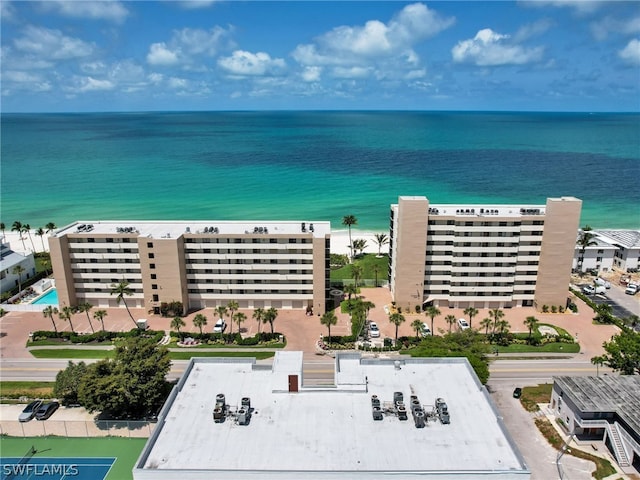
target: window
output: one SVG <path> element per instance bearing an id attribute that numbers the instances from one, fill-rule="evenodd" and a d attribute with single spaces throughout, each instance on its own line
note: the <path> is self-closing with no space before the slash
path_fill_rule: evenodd
<path id="1" fill-rule="evenodd" d="M 152 297 L 152 299 L 154 302 L 158 302 L 159 300 L 159 296 L 156 294 L 155 293 Z"/>
<path id="2" fill-rule="evenodd" d="M 150 266 L 150 269 L 155 269 L 156 267 L 155 263 L 152 263 L 148 266 Z"/>
<path id="3" fill-rule="evenodd" d="M 154 273 L 152 273 L 150 277 L 152 279 L 156 279 L 157 277 L 158 276 Z"/>
<path id="4" fill-rule="evenodd" d="M 152 259 L 156 257 L 155 256 L 154 253 L 150 252 L 148 255 L 148 258 Z"/>
<path id="5" fill-rule="evenodd" d="M 151 288 L 154 290 L 157 290 L 158 289 L 158 285 L 156 284 L 152 284 Z"/>
<path id="6" fill-rule="evenodd" d="M 153 243 L 151 242 L 147 242 L 147 247 L 149 248 L 153 248 Z"/>

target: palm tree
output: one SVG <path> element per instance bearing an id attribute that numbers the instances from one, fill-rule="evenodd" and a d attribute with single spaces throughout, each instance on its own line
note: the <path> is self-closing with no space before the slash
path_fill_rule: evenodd
<path id="1" fill-rule="evenodd" d="M 26 247 L 24 242 L 24 238 L 22 235 L 23 227 L 21 222 L 19 221 L 14 221 L 11 230 L 17 232 L 19 235 L 23 245 L 23 250 L 27 251 L 26 250 Z"/>
<path id="2" fill-rule="evenodd" d="M 193 324 L 198 328 L 199 328 L 200 333 L 202 336 L 202 328 L 207 325 L 207 319 L 205 315 L 201 314 L 196 314 L 193 320 Z"/>
<path id="3" fill-rule="evenodd" d="M 484 318 L 480 323 L 481 328 L 485 328 L 485 335 L 488 336 L 488 330 L 489 328 L 493 323 L 492 319 L 487 317 L 488 318 Z"/>
<path id="4" fill-rule="evenodd" d="M 70 326 L 71 331 L 74 335 L 75 333 L 74 328 L 72 322 L 72 317 L 74 312 L 72 308 L 68 306 L 64 306 L 61 311 L 58 312 L 58 315 L 61 320 L 68 321 Z"/>
<path id="5" fill-rule="evenodd" d="M 224 318 L 227 314 L 227 307 L 223 305 L 219 305 L 221 306 L 216 307 L 214 311 L 214 313 L 216 316 L 217 314 L 220 319 L 224 319 Z"/>
<path id="6" fill-rule="evenodd" d="M 86 313 L 87 318 L 89 322 L 90 327 L 92 331 L 92 333 L 95 333 L 95 331 L 90 318 L 89 313 L 93 307 L 94 306 L 87 302 L 85 302 L 78 305 L 77 310 L 80 312 L 82 312 Z"/>
<path id="7" fill-rule="evenodd" d="M 54 331 L 56 335 L 58 337 L 58 333 L 56 324 L 54 320 L 53 315 L 59 313 L 57 308 L 51 305 L 49 305 L 43 309 L 43 316 L 50 319 L 53 325 Z"/>
<path id="8" fill-rule="evenodd" d="M 352 284 L 348 284 L 344 285 L 343 290 L 348 296 L 348 300 L 350 304 L 351 301 L 351 297 L 357 293 L 357 289 L 356 285 Z"/>
<path id="9" fill-rule="evenodd" d="M 258 324 L 258 336 L 260 333 L 261 323 L 263 322 L 265 314 L 265 310 L 263 308 L 259 307 L 255 309 L 252 315 L 252 318 L 256 320 Z"/>
<path id="10" fill-rule="evenodd" d="M 398 334 L 398 329 L 400 324 L 404 323 L 406 319 L 405 318 L 402 314 L 396 312 L 390 315 L 389 320 L 391 323 L 395 325 L 395 340 L 397 344 Z"/>
<path id="11" fill-rule="evenodd" d="M 21 283 L 21 278 L 22 274 L 26 271 L 21 265 L 17 265 L 13 267 L 11 271 L 13 275 L 18 275 L 18 284 L 19 288 L 18 292 L 22 292 Z"/>
<path id="12" fill-rule="evenodd" d="M 578 269 L 580 274 L 583 274 L 583 269 L 584 257 L 587 247 L 597 245 L 597 242 L 593 239 L 597 236 L 593 233 L 591 233 L 592 229 L 589 225 L 586 225 L 582 230 L 577 241 L 577 244 L 580 248 L 580 252 L 578 260 Z"/>
<path id="13" fill-rule="evenodd" d="M 367 243 L 366 239 L 355 239 L 353 242 L 353 249 L 360 252 L 360 257 L 363 253 L 363 251 L 366 247 L 366 243 Z"/>
<path id="14" fill-rule="evenodd" d="M 358 286 L 358 282 L 361 278 L 363 274 L 363 267 L 360 265 L 351 264 L 351 275 L 354 280 L 355 287 L 357 288 Z"/>
<path id="15" fill-rule="evenodd" d="M 378 257 L 381 257 L 381 247 L 389 243 L 389 239 L 386 234 L 382 233 L 379 234 L 375 234 L 374 237 L 374 241 L 378 246 Z"/>
<path id="16" fill-rule="evenodd" d="M 33 240 L 31 236 L 31 228 L 29 224 L 23 224 L 22 227 L 22 232 L 27 233 L 28 236 L 31 244 L 32 246 L 32 251 L 35 252 L 35 246 L 33 242 Z"/>
<path id="17" fill-rule="evenodd" d="M 117 305 L 121 302 L 125 305 L 126 310 L 135 326 L 137 328 L 138 326 L 129 309 L 124 297 L 133 295 L 133 290 L 129 286 L 129 282 L 123 280 L 116 284 L 111 284 L 110 295 L 116 295 Z"/>
<path id="18" fill-rule="evenodd" d="M 338 320 L 338 319 L 334 312 L 331 310 L 322 315 L 320 321 L 321 324 L 327 326 L 328 330 L 328 344 L 332 343 L 331 342 L 331 334 L 330 330 L 332 325 L 336 325 Z"/>
<path id="19" fill-rule="evenodd" d="M 41 238 L 42 250 L 43 252 L 46 251 L 43 239 L 43 237 L 45 234 L 45 232 L 43 228 L 39 227 L 35 232 L 35 234 Z"/>
<path id="20" fill-rule="evenodd" d="M 179 337 L 180 335 L 180 328 L 186 325 L 184 321 L 181 317 L 177 316 L 175 317 L 174 317 L 170 324 L 171 328 L 176 330 L 178 334 Z"/>
<path id="21" fill-rule="evenodd" d="M 240 333 L 241 329 L 241 323 L 245 321 L 247 317 L 245 316 L 247 315 L 242 312 L 237 312 L 233 315 L 233 319 L 238 325 L 238 333 Z"/>
<path id="22" fill-rule="evenodd" d="M 270 324 L 271 330 L 271 334 L 275 333 L 274 332 L 274 327 L 273 325 L 277 317 L 278 311 L 274 307 L 270 307 L 265 313 L 265 320 Z"/>
<path id="23" fill-rule="evenodd" d="M 596 306 L 595 310 L 596 314 L 594 321 L 601 323 L 613 323 L 612 320 L 613 309 L 611 305 L 603 303 Z"/>
<path id="24" fill-rule="evenodd" d="M 420 319 L 415 319 L 411 324 L 412 329 L 415 330 L 416 334 L 416 337 L 419 337 L 422 329 L 422 323 Z"/>
<path id="25" fill-rule="evenodd" d="M 452 326 L 456 323 L 456 318 L 455 316 L 450 314 L 445 317 L 445 320 L 449 326 L 449 333 L 451 333 Z"/>
<path id="26" fill-rule="evenodd" d="M 375 263 L 372 267 L 372 270 L 374 274 L 375 282 L 375 287 L 378 287 L 378 276 L 381 271 L 381 269 L 380 265 L 376 264 Z"/>
<path id="27" fill-rule="evenodd" d="M 509 332 L 510 325 L 508 321 L 503 319 L 498 322 L 498 327 L 500 334 L 504 336 L 505 334 Z"/>
<path id="28" fill-rule="evenodd" d="M 342 220 L 342 224 L 348 227 L 349 237 L 349 245 L 351 253 L 351 259 L 353 259 L 353 247 L 351 235 L 351 226 L 357 224 L 357 218 L 353 215 L 345 215 Z"/>
<path id="29" fill-rule="evenodd" d="M 468 307 L 464 310 L 464 314 L 468 316 L 469 318 L 469 326 L 471 329 L 472 325 L 472 319 L 479 313 L 477 309 L 471 306 L 469 307 Z"/>
<path id="30" fill-rule="evenodd" d="M 45 225 L 46 233 L 48 234 L 50 233 L 57 228 L 54 222 L 50 222 Z"/>
<path id="31" fill-rule="evenodd" d="M 102 328 L 103 331 L 105 331 L 104 322 L 104 317 L 108 315 L 108 312 L 105 310 L 97 310 L 93 315 L 94 319 L 100 321 Z"/>
<path id="32" fill-rule="evenodd" d="M 429 317 L 431 318 L 431 334 L 434 335 L 434 320 L 437 316 L 441 315 L 441 311 L 436 307 L 434 306 L 430 306 L 425 309 L 425 314 Z"/>
<path id="33" fill-rule="evenodd" d="M 495 333 L 496 330 L 499 322 L 504 316 L 504 312 L 498 308 L 495 308 L 490 310 L 489 314 L 493 319 L 493 328 L 492 333 Z"/>
<path id="34" fill-rule="evenodd" d="M 603 355 L 599 356 L 595 356 L 591 358 L 591 363 L 595 365 L 596 365 L 597 371 L 597 376 L 599 376 L 599 367 L 604 365 L 604 364 L 607 359 L 607 357 Z"/>
<path id="35" fill-rule="evenodd" d="M 238 309 L 239 307 L 238 302 L 232 300 L 227 303 L 227 308 L 230 321 L 231 325 L 230 332 L 228 333 L 232 333 L 234 314 Z"/>
<path id="36" fill-rule="evenodd" d="M 529 334 L 528 341 L 531 345 L 532 337 L 532 331 L 537 328 L 537 327 L 539 323 L 537 319 L 533 316 L 527 316 L 524 322 L 525 326 L 527 326 L 529 330 Z"/>
<path id="37" fill-rule="evenodd" d="M 6 236 L 5 235 L 5 231 L 6 227 L 4 222 L 0 222 L 0 230 L 2 233 L 2 237 Z"/>

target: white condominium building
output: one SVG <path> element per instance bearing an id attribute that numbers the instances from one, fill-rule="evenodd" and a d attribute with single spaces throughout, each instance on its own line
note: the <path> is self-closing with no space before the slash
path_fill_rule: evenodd
<path id="1" fill-rule="evenodd" d="M 400 197 L 398 204 L 391 205 L 390 232 L 390 283 L 393 300 L 402 308 L 411 310 L 429 305 L 458 308 L 505 308 L 521 306 L 566 306 L 571 272 L 582 202 L 574 197 L 549 198 L 545 205 L 432 205 L 426 197 Z"/>
<path id="2" fill-rule="evenodd" d="M 238 302 L 240 308 L 311 308 L 318 313 L 324 313 L 329 283 L 330 222 L 254 221 L 190 221 L 168 222 L 136 221 L 85 221 L 74 223 L 56 231 L 49 239 L 52 263 L 60 305 L 76 305 L 85 302 L 102 307 L 117 307 L 116 297 L 111 294 L 111 286 L 126 280 L 134 295 L 124 297 L 129 307 L 145 308 L 151 312 L 158 312 L 162 302 L 181 301 L 186 310 L 225 305 L 232 300 Z"/>

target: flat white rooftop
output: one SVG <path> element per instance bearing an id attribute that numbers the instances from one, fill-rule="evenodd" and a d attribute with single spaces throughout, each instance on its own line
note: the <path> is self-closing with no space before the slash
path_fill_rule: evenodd
<path id="1" fill-rule="evenodd" d="M 176 238 L 185 234 L 200 234 L 209 236 L 240 235 L 248 234 L 269 235 L 309 234 L 316 238 L 323 238 L 331 232 L 330 222 L 323 221 L 194 221 L 78 221 L 57 230 L 55 236 L 79 233 L 90 235 L 95 234 L 105 234 L 109 235 L 126 234 L 158 239 L 163 238 Z"/>
<path id="2" fill-rule="evenodd" d="M 395 364 L 393 360 L 362 359 L 356 354 L 338 356 L 336 366 L 336 387 L 300 387 L 298 392 L 289 392 L 289 375 L 302 375 L 302 352 L 278 352 L 272 367 L 241 359 L 194 359 L 161 414 L 157 428 L 142 454 L 134 471 L 134 479 L 164 478 L 270 478 L 320 479 L 333 478 L 424 478 L 432 475 L 441 478 L 529 478 L 529 471 L 498 417 L 485 389 L 479 383 L 466 359 L 404 359 Z M 371 397 L 376 394 L 384 405 L 392 405 L 395 392 L 401 392 L 408 407 L 411 395 L 416 395 L 426 412 L 432 412 L 436 397 L 442 397 L 448 405 L 452 423 L 443 425 L 437 418 L 428 422 L 424 428 L 416 428 L 410 412 L 405 422 L 392 413 L 377 421 L 373 419 Z M 223 393 L 232 410 L 239 407 L 242 397 L 250 397 L 253 414 L 248 425 L 241 425 L 229 416 L 224 423 L 214 423 L 212 413 L 218 393 Z"/>

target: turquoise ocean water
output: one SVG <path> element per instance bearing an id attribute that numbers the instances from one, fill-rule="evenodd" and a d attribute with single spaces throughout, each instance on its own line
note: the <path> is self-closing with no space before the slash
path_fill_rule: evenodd
<path id="1" fill-rule="evenodd" d="M 425 195 L 434 203 L 544 203 L 547 197 L 574 196 L 583 199 L 582 223 L 598 228 L 640 228 L 640 114 L 405 112 L 187 112 L 179 113 L 69 114 L 3 114 L 1 118 L 1 221 L 10 226 L 16 219 L 35 228 L 52 221 L 61 226 L 76 220 L 174 219 L 329 220 L 339 230 L 343 215 L 356 215 L 359 229 L 387 230 L 389 206 L 401 195 Z"/>

